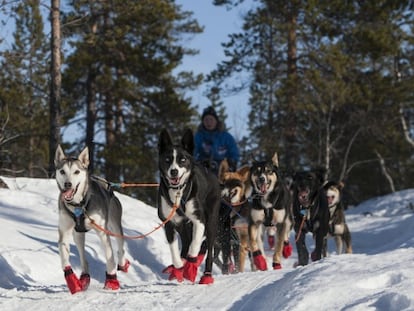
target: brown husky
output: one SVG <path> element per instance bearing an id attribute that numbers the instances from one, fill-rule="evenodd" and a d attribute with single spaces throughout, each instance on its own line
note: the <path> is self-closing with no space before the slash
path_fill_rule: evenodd
<path id="1" fill-rule="evenodd" d="M 245 268 L 246 255 L 249 254 L 248 218 L 250 211 L 250 206 L 248 200 L 252 190 L 249 177 L 250 175 L 250 166 L 244 166 L 233 172 L 229 171 L 229 164 L 225 158 L 221 163 L 219 169 L 219 179 L 222 186 L 221 196 L 223 202 L 231 208 L 231 224 L 235 231 L 238 237 L 240 245 L 239 248 L 239 254 L 234 254 L 236 260 L 236 271 L 244 272 Z M 254 265 L 250 264 L 253 271 L 254 269 Z"/>

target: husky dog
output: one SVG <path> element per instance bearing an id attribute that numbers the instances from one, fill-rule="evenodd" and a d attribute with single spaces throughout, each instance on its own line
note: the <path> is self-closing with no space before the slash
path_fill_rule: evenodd
<path id="1" fill-rule="evenodd" d="M 346 223 L 344 208 L 341 199 L 341 195 L 344 184 L 331 181 L 324 185 L 324 190 L 325 190 L 328 203 L 330 217 L 329 222 L 329 232 L 328 237 L 334 237 L 336 246 L 336 250 L 337 254 L 342 254 L 344 250 L 344 244 L 345 246 L 345 253 L 352 253 L 351 234 L 347 224 Z M 323 254 L 326 258 L 327 255 L 327 239 L 325 242 Z"/>
<path id="2" fill-rule="evenodd" d="M 309 264 L 309 255 L 305 241 L 306 233 L 312 233 L 315 241 L 315 249 L 311 254 L 312 262 L 321 259 L 322 255 L 324 242 L 328 233 L 329 223 L 329 213 L 328 204 L 323 186 L 323 170 L 310 170 L 295 173 L 293 185 L 294 198 L 293 203 L 293 210 L 295 222 L 296 244 L 298 255 L 298 261 L 297 265 L 301 266 Z"/>
<path id="3" fill-rule="evenodd" d="M 213 255 L 213 249 L 216 236 L 218 216 L 220 201 L 220 190 L 217 177 L 207 169 L 200 164 L 195 163 L 193 156 L 194 142 L 193 133 L 190 129 L 186 129 L 179 145 L 174 144 L 167 130 L 163 129 L 160 134 L 159 141 L 159 162 L 160 182 L 158 200 L 158 215 L 161 220 L 166 222 L 164 228 L 173 263 L 162 271 L 169 274 L 169 280 L 177 279 L 178 282 L 182 282 L 184 278 L 194 282 L 197 276 L 198 270 L 207 252 L 204 274 L 199 281 L 200 284 L 210 284 L 214 282 L 212 275 Z M 181 241 L 181 251 L 179 250 L 179 237 Z"/>
<path id="4" fill-rule="evenodd" d="M 92 228 L 96 229 L 103 246 L 106 258 L 106 276 L 104 289 L 117 290 L 120 286 L 116 273 L 117 269 L 126 273 L 131 263 L 125 258 L 123 232 L 121 224 L 122 208 L 118 199 L 111 190 L 101 181 L 91 178 L 88 173 L 89 159 L 89 152 L 87 147 L 82 151 L 77 159 L 66 157 L 61 147 L 59 145 L 55 154 L 56 181 L 60 192 L 58 201 L 59 205 L 59 251 L 62 267 L 68 288 L 72 294 L 88 289 L 90 280 L 89 269 L 85 254 L 85 233 Z M 72 235 L 78 250 L 82 270 L 80 280 L 73 271 L 69 261 L 70 251 L 70 242 Z M 109 235 L 93 226 L 91 220 L 97 225 L 113 232 L 117 235 L 118 251 L 118 266 L 116 265 Z"/>
<path id="5" fill-rule="evenodd" d="M 221 194 L 222 200 L 228 207 L 231 210 L 230 215 L 230 226 L 232 226 L 238 237 L 237 246 L 239 247 L 234 247 L 235 268 L 236 272 L 244 272 L 245 267 L 246 255 L 249 254 L 248 223 L 248 219 L 250 211 L 250 203 L 248 200 L 252 192 L 250 180 L 250 167 L 246 165 L 233 172 L 230 171 L 230 167 L 227 160 L 225 158 L 221 163 L 219 169 L 219 179 L 222 186 Z M 250 269 L 254 270 L 254 265 L 252 265 Z M 226 250 L 222 249 L 223 253 Z M 231 255 L 229 253 L 227 257 Z"/>
<path id="6" fill-rule="evenodd" d="M 250 177 L 253 188 L 252 201 L 252 205 L 249 222 L 249 236 L 254 263 L 259 270 L 267 270 L 267 265 L 264 257 L 263 244 L 262 239 L 259 239 L 260 243 L 256 242 L 258 238 L 262 236 L 260 233 L 260 228 L 262 224 L 266 227 L 276 226 L 276 244 L 274 252 L 272 265 L 273 269 L 281 269 L 281 257 L 288 258 L 292 253 L 292 247 L 289 241 L 289 234 L 293 227 L 292 204 L 291 194 L 279 172 L 278 156 L 275 152 L 271 161 L 254 162 L 250 170 Z"/>

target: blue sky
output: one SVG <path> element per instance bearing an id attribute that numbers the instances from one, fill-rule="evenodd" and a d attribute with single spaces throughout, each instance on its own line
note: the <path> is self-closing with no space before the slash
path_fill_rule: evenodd
<path id="1" fill-rule="evenodd" d="M 212 70 L 216 68 L 217 63 L 221 62 L 225 58 L 221 43 L 228 41 L 228 35 L 231 33 L 239 32 L 243 22 L 240 16 L 246 8 L 248 4 L 241 8 L 237 8 L 229 11 L 224 7 L 217 7 L 212 4 L 213 0 L 176 0 L 177 4 L 182 6 L 183 10 L 194 12 L 194 16 L 198 21 L 200 25 L 204 27 L 204 32 L 196 36 L 188 43 L 189 47 L 198 49 L 200 51 L 199 55 L 185 58 L 182 67 L 187 70 L 191 70 L 197 73 L 207 74 Z M 248 95 L 245 91 L 244 93 L 229 97 L 221 98 L 226 106 L 226 110 L 228 117 L 226 124 L 230 129 L 231 134 L 235 136 L 237 140 L 246 135 L 247 123 L 248 105 L 247 107 Z M 209 100 L 203 95 L 205 91 L 205 84 L 196 91 L 189 93 L 193 100 L 193 104 L 199 106 L 200 111 L 210 104 Z"/>

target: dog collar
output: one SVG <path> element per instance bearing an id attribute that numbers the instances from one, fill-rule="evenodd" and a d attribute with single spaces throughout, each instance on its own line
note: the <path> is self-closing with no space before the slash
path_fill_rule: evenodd
<path id="1" fill-rule="evenodd" d="M 81 209 L 87 206 L 87 204 L 89 200 L 88 201 L 85 197 L 80 203 L 66 203 L 66 202 L 63 204 L 67 205 L 65 204 L 75 207 L 75 209 L 81 208 Z"/>

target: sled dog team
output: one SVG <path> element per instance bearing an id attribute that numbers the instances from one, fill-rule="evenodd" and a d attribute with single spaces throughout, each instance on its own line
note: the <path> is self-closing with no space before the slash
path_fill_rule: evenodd
<path id="1" fill-rule="evenodd" d="M 322 171 L 314 170 L 298 172 L 293 175 L 293 183 L 289 188 L 279 167 L 277 152 L 267 161 L 253 161 L 252 166 L 244 166 L 235 171 L 230 171 L 226 159 L 220 164 L 218 178 L 207 168 L 193 159 L 194 142 L 193 132 L 189 129 L 185 131 L 179 143 L 175 143 L 165 128 L 159 135 L 159 168 L 158 215 L 163 224 L 171 255 L 171 264 L 162 271 L 171 280 L 196 282 L 199 267 L 204 263 L 204 270 L 198 284 L 212 284 L 214 280 L 212 273 L 217 229 L 219 225 L 219 211 L 221 204 L 229 207 L 232 229 L 237 235 L 239 243 L 238 252 L 235 256 L 236 271 L 245 272 L 245 260 L 249 257 L 252 270 L 268 270 L 263 238 L 265 229 L 270 227 L 276 229 L 276 238 L 272 261 L 272 269 L 282 269 L 282 258 L 288 258 L 292 253 L 292 246 L 289 240 L 290 231 L 294 230 L 298 258 L 297 265 L 306 265 L 310 260 L 315 261 L 327 256 L 327 239 L 332 236 L 335 240 L 337 253 L 352 253 L 351 236 L 345 220 L 344 209 L 341 202 L 343 184 L 332 182 L 325 183 Z M 89 269 L 85 251 L 85 233 L 94 228 L 102 243 L 106 260 L 105 289 L 115 290 L 120 288 L 117 272 L 127 273 L 130 263 L 125 256 L 121 204 L 105 181 L 88 174 L 89 152 L 87 147 L 75 158 L 67 157 L 59 145 L 55 155 L 56 181 L 60 191 L 59 200 L 58 246 L 61 264 L 68 289 L 73 294 L 87 289 L 90 281 Z M 72 236 L 78 250 L 81 269 L 80 278 L 75 274 L 69 261 L 70 243 Z M 312 233 L 315 246 L 310 256 L 305 241 L 306 233 Z M 117 253 L 115 257 L 108 231 L 114 235 L 117 243 Z M 222 258 L 230 258 L 230 253 L 223 253 Z M 229 252 L 223 248 L 221 252 Z"/>

